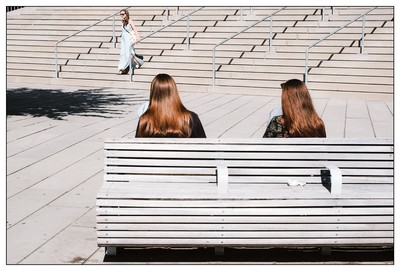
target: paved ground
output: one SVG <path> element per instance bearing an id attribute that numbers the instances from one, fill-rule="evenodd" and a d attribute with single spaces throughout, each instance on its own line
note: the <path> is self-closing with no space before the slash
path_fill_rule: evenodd
<path id="1" fill-rule="evenodd" d="M 137 109 L 148 97 L 148 93 L 114 89 L 94 89 L 70 87 L 9 85 L 7 87 L 7 264 L 62 264 L 75 263 L 79 264 L 120 263 L 169 263 L 173 262 L 204 263 L 259 263 L 288 262 L 274 255 L 289 255 L 289 263 L 306 262 L 316 263 L 314 251 L 267 250 L 254 252 L 232 250 L 223 258 L 214 258 L 209 250 L 173 251 L 158 250 L 144 251 L 127 250 L 117 259 L 104 258 L 104 249 L 97 247 L 95 224 L 95 197 L 102 181 L 104 139 L 108 137 L 133 137 L 137 122 Z M 186 107 L 199 115 L 208 137 L 227 137 L 236 138 L 261 137 L 265 129 L 265 122 L 269 111 L 279 103 L 279 97 L 251 96 L 199 93 L 180 93 Z M 393 102 L 383 102 L 328 99 L 315 99 L 315 106 L 325 122 L 328 137 L 393 137 Z M 391 263 L 394 251 L 382 251 L 372 254 L 368 251 L 342 252 L 334 252 L 330 258 L 318 258 L 321 262 L 337 263 L 356 262 Z"/>

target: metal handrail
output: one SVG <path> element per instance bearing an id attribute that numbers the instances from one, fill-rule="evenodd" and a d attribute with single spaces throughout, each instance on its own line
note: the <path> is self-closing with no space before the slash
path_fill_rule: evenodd
<path id="1" fill-rule="evenodd" d="M 119 11 L 115 13 L 85 28 L 73 34 L 58 41 L 55 45 L 55 68 L 56 78 L 58 78 L 58 49 L 57 51 L 58 44 L 88 29 L 114 16 L 120 12 L 121 11 Z M 113 40 L 114 42 L 115 40 L 115 32 L 113 28 Z M 113 27 L 115 26 L 114 20 L 113 22 Z"/>
<path id="2" fill-rule="evenodd" d="M 213 86 L 215 86 L 215 54 L 216 48 L 229 40 L 233 39 L 233 38 L 242 33 L 253 27 L 258 24 L 270 17 L 271 17 L 282 10 L 286 8 L 287 7 L 284 7 L 264 17 L 246 28 L 228 38 L 221 42 L 216 45 L 215 46 L 213 49 L 213 77 L 212 75 Z M 270 47 L 272 38 L 271 35 L 271 30 L 270 33 Z M 271 28 L 272 26 L 272 21 L 270 26 Z"/>
<path id="3" fill-rule="evenodd" d="M 134 42 L 134 45 L 139 42 L 140 42 L 149 37 L 155 34 L 172 25 L 193 14 L 194 13 L 204 8 L 204 6 L 202 7 L 197 9 L 191 12 L 184 16 L 183 16 L 177 20 L 173 21 L 170 23 L 162 27 L 157 30 L 152 32 L 138 41 Z"/>
<path id="4" fill-rule="evenodd" d="M 177 20 L 173 21 L 170 23 L 162 27 L 157 30 L 152 32 L 146 36 L 139 40 L 133 43 L 133 45 L 136 45 L 136 43 L 140 42 L 159 32 L 172 25 L 178 22 L 187 17 L 188 17 L 198 11 L 204 8 L 204 6 L 203 6 L 191 12 L 184 16 L 183 16 Z M 130 80 L 132 83 L 132 61 L 130 64 Z"/>
<path id="5" fill-rule="evenodd" d="M 362 32 L 361 52 L 362 54 L 364 50 L 364 34 L 365 20 L 365 16 L 372 11 L 378 7 L 374 7 L 369 10 L 351 21 L 347 23 L 338 29 L 332 32 L 311 45 L 306 49 L 305 58 L 305 70 L 304 81 L 307 85 L 308 79 L 308 56 L 309 50 L 313 47 L 317 45 L 321 42 L 325 40 L 336 33 L 362 17 L 363 17 Z"/>

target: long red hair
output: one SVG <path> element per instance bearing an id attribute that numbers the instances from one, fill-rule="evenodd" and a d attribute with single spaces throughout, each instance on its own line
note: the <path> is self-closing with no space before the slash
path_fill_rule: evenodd
<path id="1" fill-rule="evenodd" d="M 326 133 L 324 123 L 315 110 L 311 97 L 305 83 L 297 79 L 293 79 L 281 84 L 282 90 L 282 104 L 283 114 L 282 123 L 286 130 L 289 137 L 326 137 Z"/>
<path id="2" fill-rule="evenodd" d="M 190 113 L 184 106 L 181 101 L 176 84 L 172 77 L 167 74 L 158 74 L 153 80 L 151 84 L 149 106 L 146 112 L 141 116 L 137 130 L 136 137 L 190 137 L 191 133 L 190 122 Z"/>

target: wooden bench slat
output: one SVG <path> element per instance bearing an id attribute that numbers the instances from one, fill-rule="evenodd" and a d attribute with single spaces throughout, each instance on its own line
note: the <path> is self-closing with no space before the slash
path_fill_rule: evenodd
<path id="1" fill-rule="evenodd" d="M 277 208 L 201 208 L 112 208 L 114 207 L 109 208 L 105 207 L 101 208 L 97 207 L 96 211 L 98 215 L 181 215 L 204 216 L 208 215 L 215 216 L 213 215 L 239 216 L 258 215 L 262 216 L 275 215 L 298 215 L 302 216 L 313 215 L 375 215 L 389 215 L 393 214 L 393 208 L 387 207 L 383 207 L 379 208 L 375 207 L 361 208 L 350 207 L 346 208 L 337 207 L 321 208 L 309 208 L 311 207 L 303 208 L 300 207 L 296 208 L 287 208 L 283 207 Z"/>
<path id="2" fill-rule="evenodd" d="M 216 183 L 216 176 L 168 176 L 146 175 L 139 174 L 131 175 L 111 174 L 107 174 L 103 177 L 105 182 L 128 182 L 132 181 L 139 182 L 151 182 L 158 183 L 156 182 L 177 183 L 189 183 L 193 182 L 196 183 L 200 182 L 209 183 Z M 291 179 L 286 176 L 229 176 L 229 183 L 283 183 L 287 184 L 289 179 Z M 376 176 L 372 177 L 368 176 L 343 176 L 343 183 L 384 183 L 393 184 L 393 177 L 381 176 Z M 304 177 L 300 176 L 296 176 L 296 180 L 308 183 L 321 183 L 321 177 L 317 176 L 313 177 L 309 176 Z"/>
<path id="3" fill-rule="evenodd" d="M 243 247 L 245 243 L 248 246 L 268 247 L 272 245 L 277 247 L 282 246 L 303 246 L 310 245 L 314 246 L 321 245 L 352 245 L 350 246 L 359 245 L 392 245 L 394 240 L 391 238 L 323 238 L 319 239 L 315 238 L 309 238 L 303 239 L 299 238 L 282 240 L 282 238 L 274 239 L 227 239 L 179 239 L 181 238 L 167 239 L 131 238 L 106 239 L 98 238 L 98 244 L 102 246 L 125 246 L 134 247 L 151 246 L 156 245 L 162 247 L 170 247 L 183 246 L 187 247 L 208 246 L 234 246 Z"/>
<path id="4" fill-rule="evenodd" d="M 156 157 L 166 159 L 179 157 L 182 159 L 186 158 L 191 159 L 195 157 L 198 159 L 212 159 L 216 160 L 221 159 L 243 159 L 244 154 L 240 152 L 186 152 L 182 153 L 154 151 L 150 152 L 138 151 L 134 152 L 124 151 L 110 151 L 106 153 L 106 157 L 117 157 L 124 158 L 128 157 L 137 158 L 152 158 Z M 286 153 L 266 153 L 254 152 L 250 153 L 246 153 L 246 159 L 262 159 L 269 160 L 267 159 L 282 160 L 355 160 L 355 153 L 329 153 L 325 152 L 319 153 L 309 153 L 305 152 L 301 153 L 293 153 L 289 155 Z M 361 153 L 357 155 L 357 160 L 385 160 L 389 161 L 393 160 L 393 153 Z"/>
<path id="5" fill-rule="evenodd" d="M 272 207 L 295 206 L 306 206 L 310 207 L 325 206 L 333 207 L 336 206 L 389 206 L 393 205 L 393 199 L 322 199 L 318 200 L 312 199 L 304 199 L 298 200 L 288 199 L 284 201 L 280 200 L 240 200 L 242 199 L 234 200 L 213 201 L 193 200 L 138 200 L 132 199 L 128 200 L 124 199 L 100 199 L 96 202 L 98 206 L 108 206 L 131 207 L 147 207 L 145 208 L 158 207 L 162 208 L 175 207 L 187 208 L 194 207 L 198 208 L 205 207 L 212 208 L 233 207 L 241 208 L 256 207 L 265 207 L 263 208 Z"/>
<path id="6" fill-rule="evenodd" d="M 285 239 L 296 238 L 354 238 L 393 238 L 393 231 L 310 231 L 234 231 L 227 231 L 222 231 L 98 231 L 98 238 L 153 238 L 157 239 L 170 238 L 177 238 L 181 239 L 188 238 L 201 239 L 205 238 L 210 239 L 217 238 L 234 239 L 238 238 L 243 239 L 263 239 L 267 238 L 276 239 L 281 238 Z"/>
<path id="7" fill-rule="evenodd" d="M 321 216 L 267 216 L 263 217 L 259 216 L 247 216 L 245 223 L 280 223 L 284 224 L 295 223 L 330 223 L 338 225 L 352 223 L 356 224 L 369 223 L 393 223 L 394 221 L 393 215 L 365 216 L 360 215 L 352 216 L 351 215 L 345 216 L 327 216 L 323 215 Z M 126 217 L 118 216 L 97 216 L 97 223 L 157 223 L 161 224 L 166 223 L 218 223 L 222 224 L 237 223 L 243 223 L 243 217 L 215 216 L 209 216 L 205 217 L 199 216 L 159 216 L 130 216 Z"/>
<path id="8" fill-rule="evenodd" d="M 335 145 L 337 146 L 323 145 L 318 146 L 312 145 L 268 145 L 264 144 L 254 145 L 216 145 L 210 144 L 211 145 L 202 144 L 204 145 L 185 144 L 153 144 L 149 145 L 143 144 L 130 144 L 126 143 L 114 144 L 105 144 L 105 151 L 114 150 L 125 150 L 123 151 L 132 150 L 159 150 L 177 152 L 200 150 L 201 151 L 229 151 L 256 152 L 286 152 L 288 151 L 292 153 L 297 152 L 371 152 L 393 152 L 393 148 L 391 146 L 379 145 L 375 146 L 351 145 Z"/>
<path id="9" fill-rule="evenodd" d="M 193 157 L 190 159 L 176 159 L 176 157 L 171 159 L 161 159 L 157 157 L 149 159 L 145 159 L 141 158 L 133 158 L 129 159 L 119 158 L 108 158 L 105 162 L 107 166 L 117 165 L 118 166 L 152 166 L 156 167 L 167 166 L 202 166 L 215 167 L 215 161 L 211 160 L 200 160 Z M 280 161 L 263 159 L 255 160 L 247 160 L 242 157 L 242 159 L 234 160 L 224 160 L 223 163 L 229 167 L 258 167 L 289 168 L 312 167 L 322 167 L 321 161 L 315 160 L 303 160 L 295 161 L 291 159 L 283 163 Z M 339 161 L 335 163 L 338 167 L 367 168 L 393 168 L 393 161 L 363 161 L 362 162 L 356 161 Z"/>
<path id="10" fill-rule="evenodd" d="M 109 232 L 114 231 L 145 231 L 150 228 L 155 231 L 231 231 L 239 231 L 243 232 L 250 231 L 291 231 L 295 230 L 318 231 L 392 231 L 394 227 L 393 224 L 324 224 L 313 224 L 309 223 L 305 224 L 242 224 L 188 224 L 177 223 L 173 224 L 159 223 L 150 224 L 146 223 L 119 224 L 106 223 L 108 224 L 98 224 L 97 229 L 99 231 Z"/>

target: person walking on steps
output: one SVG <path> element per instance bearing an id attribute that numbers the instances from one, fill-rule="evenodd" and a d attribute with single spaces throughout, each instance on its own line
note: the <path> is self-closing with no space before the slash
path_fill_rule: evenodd
<path id="1" fill-rule="evenodd" d="M 120 14 L 122 21 L 121 45 L 120 52 L 120 56 L 118 68 L 118 74 L 127 74 L 129 71 L 131 65 L 133 69 L 138 69 L 144 64 L 143 60 L 136 55 L 134 46 L 135 42 L 141 41 L 141 37 L 137 30 L 137 29 L 129 15 L 129 11 L 126 9 L 121 9 Z"/>

